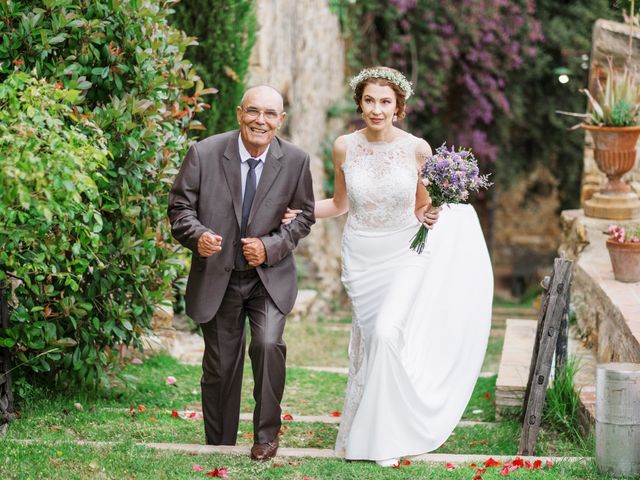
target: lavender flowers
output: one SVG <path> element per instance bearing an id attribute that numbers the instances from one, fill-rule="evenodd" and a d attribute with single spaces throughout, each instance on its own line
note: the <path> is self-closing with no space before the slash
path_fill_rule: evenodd
<path id="1" fill-rule="evenodd" d="M 443 145 L 436 149 L 436 153 L 426 159 L 420 173 L 421 180 L 427 189 L 434 207 L 439 207 L 446 204 L 467 202 L 470 192 L 475 192 L 482 188 L 488 188 L 491 184 L 488 180 L 488 175 L 480 175 L 476 159 L 470 150 L 460 148 L 456 152 L 453 146 L 449 151 L 444 143 Z M 429 230 L 422 224 L 411 242 L 410 248 L 419 254 L 423 251 Z"/>

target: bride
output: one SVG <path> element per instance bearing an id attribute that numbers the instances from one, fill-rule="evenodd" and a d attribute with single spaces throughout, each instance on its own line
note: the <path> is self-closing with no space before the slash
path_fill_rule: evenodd
<path id="1" fill-rule="evenodd" d="M 327 218 L 349 213 L 342 239 L 342 280 L 352 303 L 353 323 L 349 351 L 350 361 L 348 385 L 335 453 L 348 459 L 374 460 L 381 466 L 397 465 L 401 456 L 415 455 L 435 450 L 447 439 L 459 421 L 471 395 L 484 358 L 490 327 L 493 280 L 488 253 L 475 210 L 469 205 L 447 205 L 440 211 L 431 209 L 428 194 L 418 179 L 419 167 L 432 150 L 426 142 L 393 125 L 404 116 L 406 99 L 412 94 L 412 86 L 401 73 L 388 67 L 374 67 L 362 71 L 351 80 L 356 106 L 366 125 L 362 130 L 339 137 L 334 143 L 335 190 L 334 197 L 316 202 L 315 218 Z M 421 255 L 409 249 L 409 245 L 421 222 L 431 228 L 425 249 Z"/>

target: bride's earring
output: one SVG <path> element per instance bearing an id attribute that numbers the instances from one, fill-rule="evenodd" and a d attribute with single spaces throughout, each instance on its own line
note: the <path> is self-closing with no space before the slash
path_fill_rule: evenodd
<path id="1" fill-rule="evenodd" d="M 398 118 L 397 114 L 394 114 L 392 121 L 395 122 L 397 122 Z"/>

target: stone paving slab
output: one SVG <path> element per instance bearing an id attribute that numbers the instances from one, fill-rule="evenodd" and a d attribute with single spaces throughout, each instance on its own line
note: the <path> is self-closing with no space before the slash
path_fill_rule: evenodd
<path id="1" fill-rule="evenodd" d="M 216 454 L 229 455 L 250 455 L 250 447 L 246 446 L 211 445 L 166 443 L 134 443 L 138 446 L 166 451 L 171 451 L 196 455 Z M 473 463 L 482 464 L 490 457 L 496 461 L 502 463 L 513 460 L 517 455 L 510 456 L 483 454 L 471 454 L 428 453 L 414 456 L 407 456 L 411 461 L 429 463 L 450 463 L 457 465 Z M 276 460 L 281 457 L 296 458 L 339 458 L 332 449 L 302 448 L 279 448 Z M 24 439 L 11 439 L 5 441 L 10 442 L 30 444 L 70 444 L 103 447 L 118 445 L 123 442 L 85 441 L 86 440 L 71 441 Z M 527 456 L 522 456 L 521 459 L 532 461 L 539 460 L 543 462 L 550 461 L 555 464 L 565 462 L 573 463 L 590 461 L 591 457 L 563 457 L 543 456 L 539 457 Z"/>

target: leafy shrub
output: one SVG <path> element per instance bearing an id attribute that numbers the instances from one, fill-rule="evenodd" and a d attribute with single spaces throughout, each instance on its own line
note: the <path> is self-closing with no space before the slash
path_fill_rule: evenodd
<path id="1" fill-rule="evenodd" d="M 63 361 L 66 367 L 81 368 L 80 354 L 86 363 L 106 363 L 105 353 L 95 348 L 103 332 L 95 321 L 92 304 L 77 298 L 73 293 L 83 289 L 85 273 L 106 268 L 103 262 L 96 261 L 95 252 L 99 250 L 103 218 L 97 206 L 100 195 L 97 183 L 106 183 L 102 173 L 108 162 L 104 136 L 94 124 L 75 115 L 72 106 L 80 92 L 64 90 L 43 80 L 38 81 L 25 73 L 14 73 L 0 85 L 0 197 L 0 237 L 3 247 L 0 253 L 0 279 L 6 279 L 6 272 L 21 282 L 20 301 L 12 316 L 12 326 L 0 339 L 0 346 L 13 347 L 19 361 L 28 362 L 31 353 L 49 350 L 49 354 L 40 356 L 31 364 L 34 371 L 50 371 L 52 362 L 62 361 L 61 345 L 76 346 Z M 86 339 L 82 346 L 77 346 L 76 338 Z M 63 297 L 63 290 L 70 294 Z"/>
<path id="2" fill-rule="evenodd" d="M 165 216 L 169 185 L 187 145 L 186 130 L 199 126 L 192 118 L 204 106 L 200 96 L 208 93 L 183 55 L 193 39 L 167 24 L 173 0 L 91 0 L 40 0 L 0 2 L 0 81 L 6 81 L 14 70 L 27 71 L 76 93 L 79 103 L 72 112 L 78 120 L 88 119 L 100 128 L 110 154 L 97 182 L 98 196 L 82 191 L 85 210 L 92 215 L 81 217 L 89 230 L 78 232 L 76 222 L 59 234 L 53 226 L 57 223 L 62 230 L 62 211 L 54 211 L 36 232 L 32 244 L 20 244 L 11 264 L 5 256 L 0 263 L 0 282 L 11 272 L 25 281 L 15 292 L 20 306 L 11 314 L 12 331 L 13 353 L 26 361 L 40 355 L 34 369 L 46 369 L 43 360 L 62 378 L 86 381 L 105 380 L 104 369 L 112 346 L 123 343 L 140 347 L 140 336 L 149 326 L 155 306 L 161 302 L 177 269 L 181 268 L 169 246 L 170 234 Z M 34 183 L 26 188 L 36 188 L 30 193 L 56 199 L 69 187 L 61 182 Z M 48 340 L 66 334 L 79 344 L 72 350 L 42 355 Z M 3 163 L 3 170 L 14 168 L 25 151 L 13 151 Z M 0 243 L 9 242 L 10 231 L 4 230 Z M 14 222 L 24 223 L 19 209 Z M 52 256 L 41 253 L 44 243 Z M 49 329 L 45 336 L 37 332 L 42 329 Z M 193 95 L 185 91 L 195 86 Z M 91 159 L 83 154 L 84 163 Z"/>

